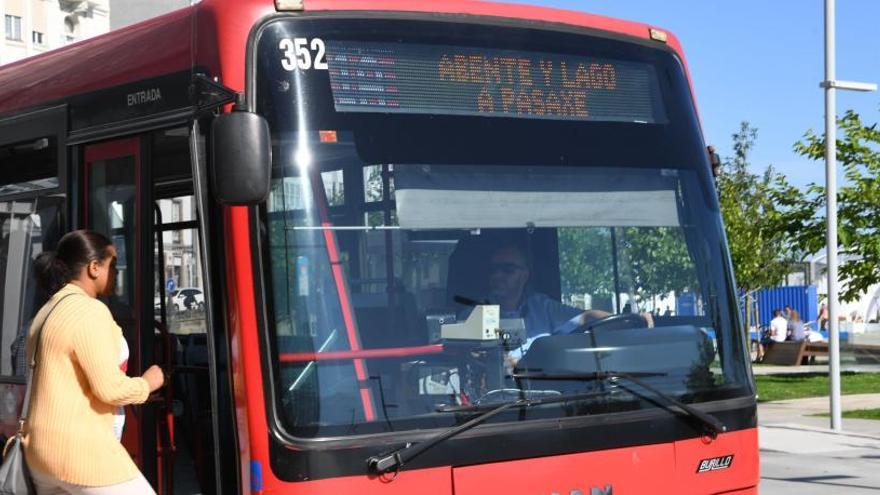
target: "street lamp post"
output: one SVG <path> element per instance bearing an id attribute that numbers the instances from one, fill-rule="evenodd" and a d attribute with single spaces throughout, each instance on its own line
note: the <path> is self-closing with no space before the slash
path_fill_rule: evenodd
<path id="1" fill-rule="evenodd" d="M 831 430 L 842 431 L 842 423 L 840 401 L 840 356 L 838 314 L 838 266 L 837 253 L 838 249 L 837 228 L 836 139 L 837 124 L 836 119 L 836 89 L 860 91 L 876 91 L 877 84 L 836 80 L 835 41 L 835 0 L 825 0 L 825 79 L 820 85 L 825 91 L 826 180 L 827 256 L 829 339 L 829 365 Z"/>

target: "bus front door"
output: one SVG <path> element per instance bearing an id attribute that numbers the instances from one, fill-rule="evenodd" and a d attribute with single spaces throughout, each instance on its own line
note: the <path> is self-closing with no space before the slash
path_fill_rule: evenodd
<path id="1" fill-rule="evenodd" d="M 150 184 L 148 167 L 143 166 L 144 155 L 142 151 L 147 138 L 135 137 L 85 146 L 83 174 L 84 182 L 82 219 L 84 227 L 103 233 L 111 239 L 118 252 L 116 288 L 105 300 L 116 321 L 122 328 L 129 352 L 126 364 L 121 348 L 120 362 L 130 376 L 138 376 L 149 366 L 155 362 L 153 313 L 151 306 L 143 303 L 147 300 L 152 301 L 152 240 L 148 228 L 152 223 L 152 211 L 149 200 L 150 190 L 144 184 Z M 145 476 L 159 486 L 156 451 L 162 447 L 157 440 L 157 421 L 162 413 L 161 402 L 148 401 L 145 405 L 125 408 L 125 424 L 122 441 Z"/>

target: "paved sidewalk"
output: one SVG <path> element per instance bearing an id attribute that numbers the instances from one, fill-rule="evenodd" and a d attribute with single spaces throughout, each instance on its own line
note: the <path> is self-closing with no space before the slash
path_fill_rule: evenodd
<path id="1" fill-rule="evenodd" d="M 830 412 L 830 403 L 828 397 L 816 397 L 814 398 L 787 400 L 759 403 L 759 424 L 764 425 L 793 424 L 819 428 L 830 428 L 830 417 L 817 417 L 816 414 L 826 414 Z M 847 411 L 851 410 L 880 408 L 880 393 L 870 394 L 841 395 L 841 409 Z M 861 433 L 880 437 L 880 421 L 872 420 L 849 419 L 843 418 L 843 430 L 849 433 Z"/>
<path id="2" fill-rule="evenodd" d="M 843 433 L 832 432 L 829 428 L 829 418 L 811 415 L 828 412 L 829 404 L 827 397 L 770 402 L 759 404 L 759 436 L 761 460 L 761 491 L 763 495 L 798 493 L 806 495 L 836 493 L 877 495 L 880 491 L 880 420 L 843 419 Z M 880 408 L 880 393 L 842 396 L 842 410 Z"/>

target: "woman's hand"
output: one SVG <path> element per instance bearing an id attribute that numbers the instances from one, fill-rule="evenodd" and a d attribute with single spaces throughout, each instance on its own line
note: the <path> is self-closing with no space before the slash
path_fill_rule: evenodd
<path id="1" fill-rule="evenodd" d="M 152 365 L 144 372 L 142 376 L 147 382 L 151 393 L 157 390 L 163 386 L 164 382 L 164 372 L 160 367 L 156 365 Z"/>

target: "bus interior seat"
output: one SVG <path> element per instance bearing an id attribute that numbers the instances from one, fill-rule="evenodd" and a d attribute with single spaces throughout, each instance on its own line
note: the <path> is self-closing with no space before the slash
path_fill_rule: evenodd
<path id="1" fill-rule="evenodd" d="M 357 328 L 362 347 L 366 349 L 399 347 L 420 343 L 427 338 L 426 332 L 421 331 L 416 298 L 411 292 L 400 290 L 390 292 L 368 293 L 353 293 L 351 297 L 357 324 Z"/>
<path id="2" fill-rule="evenodd" d="M 208 358 L 207 335 L 203 333 L 173 335 L 172 340 L 176 365 L 181 367 L 177 372 L 173 382 L 175 399 L 180 400 L 183 405 L 180 418 L 175 412 L 175 422 L 178 433 L 185 441 L 178 441 L 178 458 L 175 462 L 180 466 L 191 466 L 196 477 L 186 476 L 176 479 L 175 483 L 196 483 L 203 488 L 204 493 L 212 493 L 211 488 L 213 467 L 211 456 L 215 443 L 212 432 L 212 408 Z"/>

